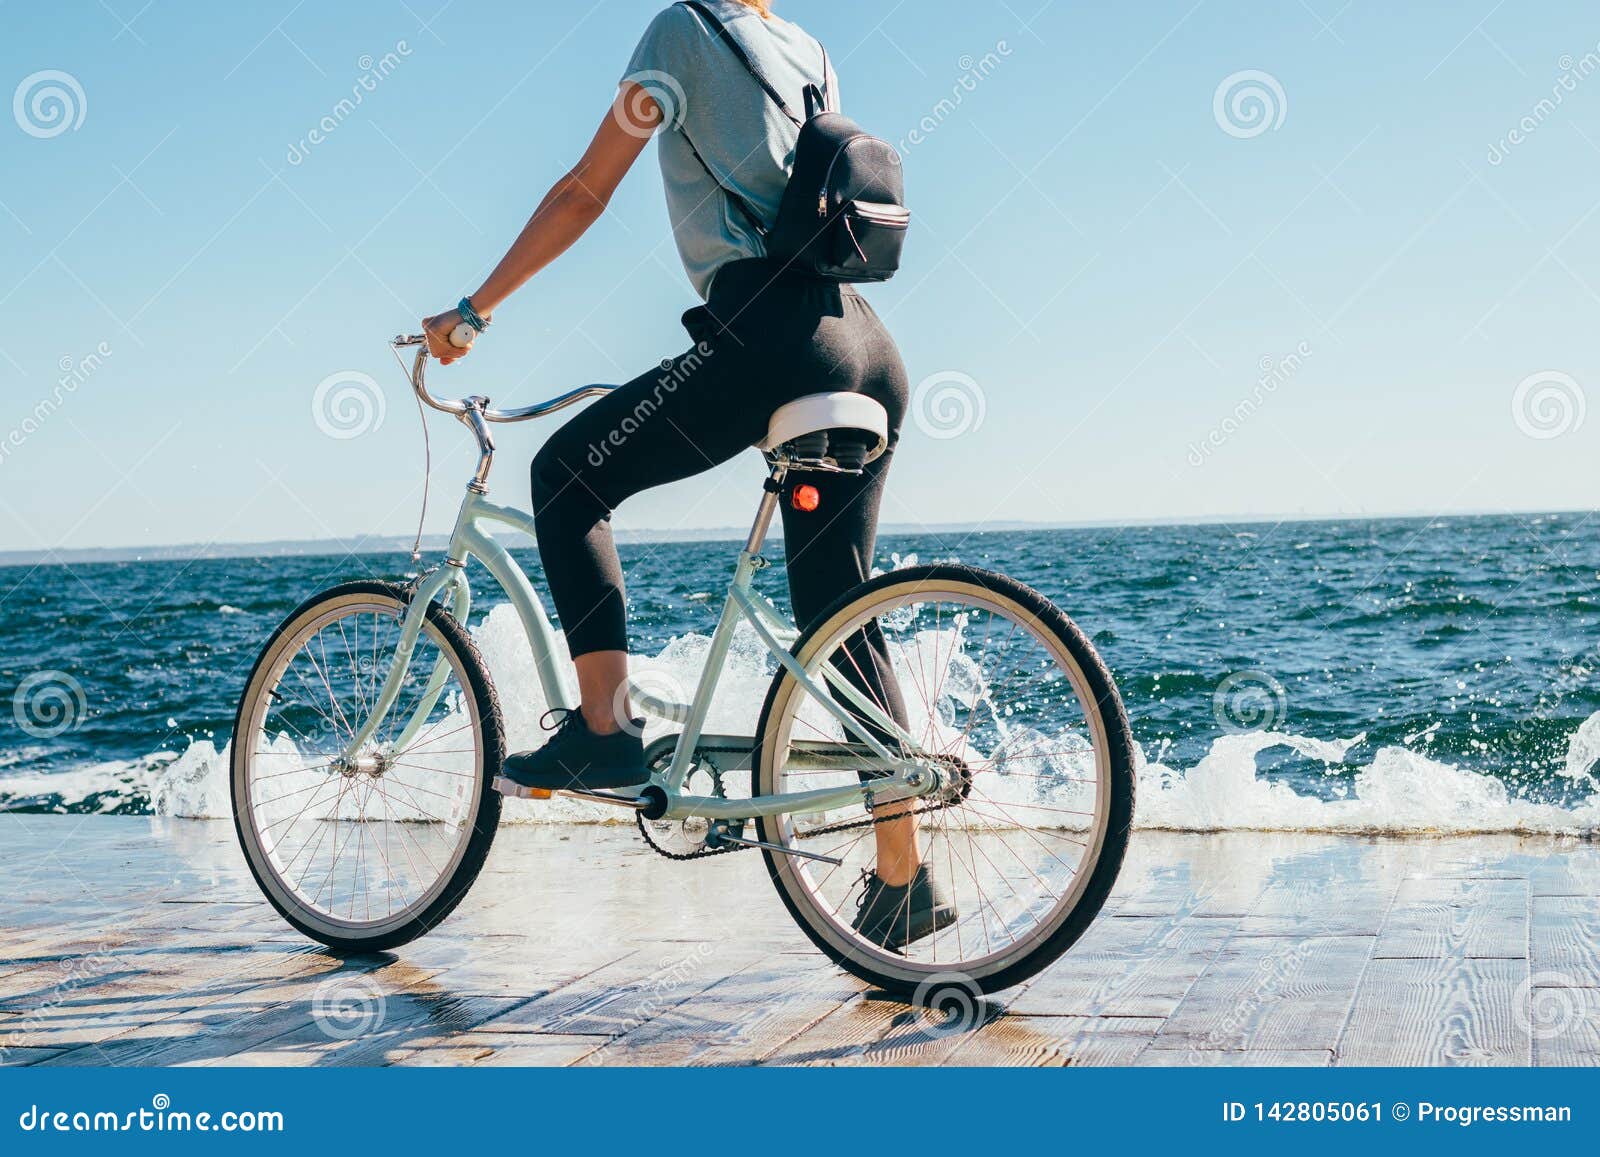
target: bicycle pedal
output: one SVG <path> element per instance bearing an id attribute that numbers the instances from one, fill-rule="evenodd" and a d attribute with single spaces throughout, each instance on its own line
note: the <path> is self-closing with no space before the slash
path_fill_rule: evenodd
<path id="1" fill-rule="evenodd" d="M 554 794 L 549 790 L 524 786 L 504 776 L 497 776 L 494 780 L 492 785 L 494 789 L 503 795 L 514 798 L 537 800 L 550 800 Z"/>

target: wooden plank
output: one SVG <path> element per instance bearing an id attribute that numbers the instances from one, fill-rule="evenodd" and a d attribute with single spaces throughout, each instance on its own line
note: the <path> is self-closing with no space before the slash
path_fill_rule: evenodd
<path id="1" fill-rule="evenodd" d="M 1430 958 L 1462 956 L 1472 958 L 1524 958 L 1528 950 L 1528 901 L 1526 881 L 1517 879 L 1483 878 L 1414 878 L 1403 881 L 1383 925 L 1374 954 L 1378 958 Z"/>
<path id="2" fill-rule="evenodd" d="M 66 1050 L 23 1046 L 23 1047 L 0 1048 L 0 1067 L 24 1067 L 40 1063 L 61 1055 Z"/>
<path id="3" fill-rule="evenodd" d="M 1006 1006 L 1014 1015 L 1040 1015 L 1159 1017 L 1170 1015 L 1233 931 L 1233 921 L 1207 918 L 1163 919 L 1116 916 L 1099 919 L 1067 954 L 1016 994 L 1007 994 Z"/>
<path id="4" fill-rule="evenodd" d="M 112 1039 L 148 1030 L 151 1034 L 165 1035 L 169 1029 L 150 1027 L 205 1007 L 241 988 L 250 988 L 276 975 L 292 974 L 312 967 L 316 956 L 303 950 L 256 954 L 248 951 L 204 953 L 185 957 L 180 964 L 142 969 L 118 966 L 115 971 L 44 991 L 39 998 L 25 1005 L 6 1006 L 12 1015 L 0 1023 L 0 1031 L 9 1030 L 11 1043 L 91 1050 L 83 1056 L 70 1058 L 72 1063 L 108 1064 L 105 1055 L 93 1051 Z"/>
<path id="5" fill-rule="evenodd" d="M 1348 840 L 1277 864 L 1274 877 L 1249 913 L 1237 925 L 1241 936 L 1291 936 L 1299 940 L 1313 936 L 1376 936 L 1404 874 L 1405 849 L 1392 858 L 1374 845 Z"/>
<path id="6" fill-rule="evenodd" d="M 1600 894 L 1600 849 L 1590 842 L 1573 839 L 1561 839 L 1526 843 L 1523 857 L 1531 892 L 1535 896 L 1569 896 L 1590 897 Z"/>
<path id="7" fill-rule="evenodd" d="M 388 1064 L 399 1066 L 449 1067 L 562 1067 L 579 1063 L 604 1045 L 604 1038 L 580 1035 L 534 1034 L 503 1034 L 475 1031 L 451 1038 L 449 1042 L 434 1045 L 401 1047 L 389 1051 Z"/>
<path id="8" fill-rule="evenodd" d="M 1263 889 L 1275 877 L 1277 860 L 1328 844 L 1327 837 L 1284 833 L 1278 834 L 1252 833 L 1246 842 L 1236 834 L 1207 834 L 1142 831 L 1135 836 L 1106 911 L 1113 915 L 1175 918 L 1192 916 L 1226 918 L 1243 916 L 1252 910 Z"/>
<path id="9" fill-rule="evenodd" d="M 1258 1050 L 1250 1049 L 1231 1051 L 1179 1050 L 1150 1048 L 1139 1055 L 1135 1062 L 1140 1067 L 1326 1067 L 1334 1063 L 1332 1050 Z"/>
<path id="10" fill-rule="evenodd" d="M 761 1063 L 781 1042 L 795 1037 L 862 992 L 862 985 L 818 958 L 777 955 L 712 985 L 693 999 L 669 1009 L 630 1032 L 613 1039 L 584 1059 L 583 1064 L 671 1066 L 742 1065 Z"/>
<path id="11" fill-rule="evenodd" d="M 889 1035 L 898 1023 L 902 1026 L 908 1023 L 910 1014 L 906 1006 L 891 1000 L 871 999 L 861 996 L 848 1001 L 803 1031 L 772 1049 L 762 1061 L 766 1064 L 819 1066 L 827 1067 L 871 1063 L 867 1050 Z"/>
<path id="12" fill-rule="evenodd" d="M 744 948 L 704 943 L 690 946 L 674 945 L 669 951 L 656 951 L 654 963 L 643 953 L 635 953 L 492 1019 L 484 1028 L 497 1033 L 534 1032 L 621 1037 L 752 964 L 759 955 Z"/>
<path id="13" fill-rule="evenodd" d="M 1370 960 L 1336 1052 L 1337 1064 L 1397 1066 L 1448 1065 L 1527 1065 L 1532 1063 L 1531 1039 L 1525 1018 L 1515 1016 L 1516 994 L 1529 978 L 1526 960 L 1394 958 Z"/>
<path id="14" fill-rule="evenodd" d="M 768 1055 L 765 1063 L 820 1066 L 871 1065 L 914 1066 L 948 1065 L 1059 1066 L 1071 1064 L 1128 1064 L 1146 1047 L 1162 1023 L 1158 1018 L 1118 1017 L 1031 1017 L 1011 1015 L 995 1000 L 969 1017 L 946 1020 L 933 1011 L 913 1008 L 894 1000 L 870 997 L 850 1002 Z"/>
<path id="15" fill-rule="evenodd" d="M 349 1017 L 312 1014 L 310 1021 L 250 1048 L 200 1061 L 205 1065 L 250 1066 L 369 1066 L 384 1065 L 415 1052 L 446 1047 L 470 1034 L 470 1030 L 522 1003 L 517 998 L 459 997 L 438 993 L 403 993 L 353 1008 Z"/>
<path id="16" fill-rule="evenodd" d="M 1600 895 L 1580 896 L 1534 896 L 1532 900 L 1532 919 L 1530 933 L 1530 963 L 1537 985 L 1600 988 Z"/>
<path id="17" fill-rule="evenodd" d="M 1164 1022 L 1158 1017 L 1041 1017 L 1006 1014 L 984 1024 L 974 1032 L 949 1039 L 956 1046 L 934 1063 L 963 1065 L 1004 1066 L 1130 1065 L 1146 1050 Z"/>
<path id="18" fill-rule="evenodd" d="M 1371 937 L 1328 936 L 1299 940 L 1265 936 L 1235 937 L 1199 977 L 1163 1027 L 1151 1049 L 1182 1052 L 1332 1050 L 1337 1043 L 1374 941 Z"/>
<path id="19" fill-rule="evenodd" d="M 165 1004 L 166 1015 L 144 1020 L 46 1064 L 176 1065 L 198 1063 L 238 1053 L 310 1021 L 317 993 L 324 983 L 344 972 L 337 959 L 309 952 L 290 958 L 294 963 L 277 976 L 254 971 L 178 993 Z"/>
<path id="20" fill-rule="evenodd" d="M 1533 987 L 1525 991 L 1526 1003 L 1520 1007 L 1529 1024 L 1533 1043 L 1533 1064 L 1543 1066 L 1600 1066 L 1600 989 Z"/>
<path id="21" fill-rule="evenodd" d="M 288 929 L 256 893 L 227 822 L 0 816 L 0 836 L 15 867 L 0 905 L 0 1048 L 12 1044 L 9 1063 L 518 1064 L 1322 1064 L 1337 1050 L 1337 1063 L 1596 1063 L 1600 1012 L 1600 850 L 1579 841 L 1509 836 L 1379 840 L 1295 833 L 1139 833 L 1107 912 L 1065 957 L 1021 989 L 1002 994 L 960 1031 L 898 1001 L 869 995 L 812 949 L 774 896 L 759 857 L 738 855 L 682 866 L 647 853 L 628 826 L 507 826 L 480 882 L 451 920 L 430 936 L 383 956 L 343 963 Z M 326 982 L 366 984 L 382 1001 L 384 1022 L 345 1038 L 318 1019 L 319 992 Z"/>

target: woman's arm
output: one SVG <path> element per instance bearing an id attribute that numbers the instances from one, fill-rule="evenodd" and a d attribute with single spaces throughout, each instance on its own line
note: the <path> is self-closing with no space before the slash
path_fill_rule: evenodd
<path id="1" fill-rule="evenodd" d="M 513 244 L 482 285 L 469 299 L 474 310 L 485 319 L 520 287 L 574 244 L 603 213 L 616 189 L 661 121 L 661 109 L 645 89 L 631 82 L 625 82 L 579 163 L 551 187 Z M 431 353 L 447 365 L 469 352 L 450 345 L 449 336 L 463 318 L 453 309 L 423 321 Z"/>

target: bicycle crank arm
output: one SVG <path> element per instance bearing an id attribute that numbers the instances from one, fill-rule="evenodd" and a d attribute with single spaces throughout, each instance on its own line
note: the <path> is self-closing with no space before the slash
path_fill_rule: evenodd
<path id="1" fill-rule="evenodd" d="M 825 855 L 809 852 L 764 841 L 752 839 L 733 834 L 727 822 L 719 820 L 712 824 L 705 838 L 705 847 L 715 849 L 725 844 L 733 844 L 745 847 L 757 848 L 826 863 L 836 867 L 842 864 L 842 860 Z"/>
<path id="2" fill-rule="evenodd" d="M 497 776 L 493 782 L 494 789 L 503 795 L 516 798 L 546 800 L 556 795 L 588 802 L 623 807 L 635 810 L 646 810 L 653 806 L 654 800 L 648 797 L 630 797 L 602 791 L 593 791 L 581 789 L 543 789 L 526 787 L 502 776 Z"/>

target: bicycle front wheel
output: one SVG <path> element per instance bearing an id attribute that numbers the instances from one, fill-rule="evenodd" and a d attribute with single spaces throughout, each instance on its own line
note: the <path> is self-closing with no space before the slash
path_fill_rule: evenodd
<path id="1" fill-rule="evenodd" d="M 383 582 L 354 582 L 318 594 L 294 611 L 269 640 L 248 681 L 237 718 L 231 755 L 231 785 L 236 828 L 250 869 L 268 899 L 294 928 L 330 946 L 349 951 L 376 951 L 408 942 L 439 924 L 460 901 L 484 864 L 499 819 L 501 798 L 491 785 L 505 757 L 501 714 L 489 674 L 465 628 L 437 604 L 429 606 L 398 697 L 369 742 L 350 760 L 346 749 L 373 711 L 398 643 L 412 592 Z"/>
<path id="2" fill-rule="evenodd" d="M 794 646 L 800 664 L 819 687 L 831 666 L 889 716 L 900 715 L 906 738 L 884 739 L 891 755 L 939 769 L 941 789 L 914 802 L 770 817 L 759 822 L 764 841 L 843 861 L 838 865 L 773 851 L 765 852 L 770 874 L 791 913 L 817 946 L 843 968 L 889 991 L 924 999 L 940 987 L 993 992 L 1017 984 L 1053 961 L 1082 934 L 1104 903 L 1120 868 L 1134 807 L 1134 749 L 1125 714 L 1110 675 L 1083 633 L 1042 594 L 1003 576 L 959 565 L 939 564 L 890 572 L 847 593 Z M 758 730 L 757 795 L 770 795 L 853 785 L 873 776 L 862 744 L 786 669 L 773 681 Z M 941 900 L 936 927 L 910 936 L 914 912 L 904 905 L 905 937 L 887 935 L 862 909 L 886 848 L 901 860 L 892 877 L 916 863 Z"/>

